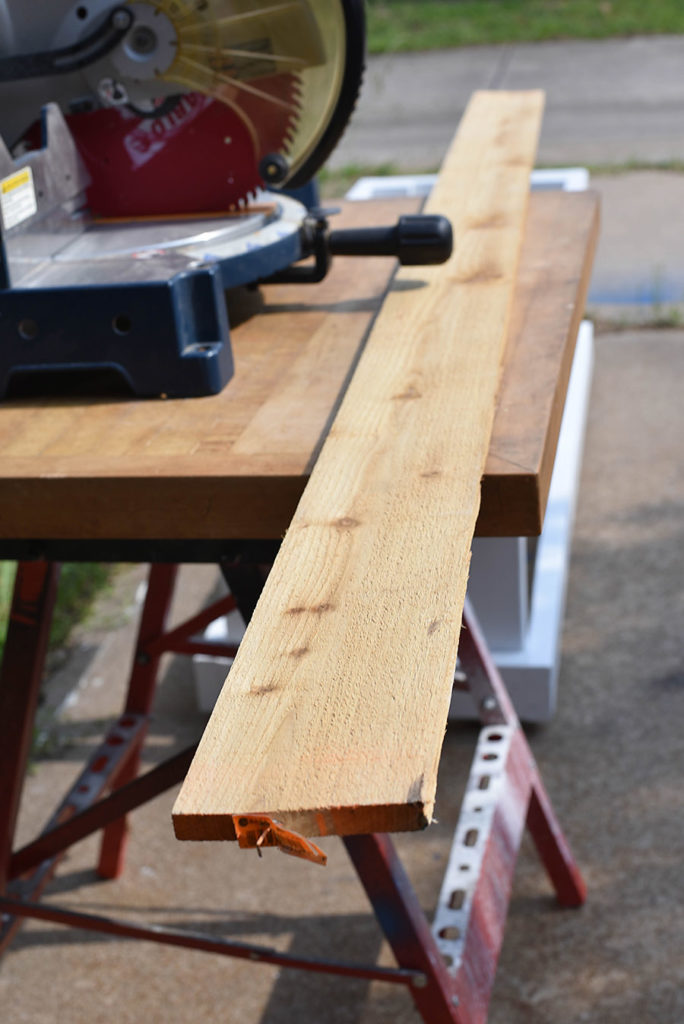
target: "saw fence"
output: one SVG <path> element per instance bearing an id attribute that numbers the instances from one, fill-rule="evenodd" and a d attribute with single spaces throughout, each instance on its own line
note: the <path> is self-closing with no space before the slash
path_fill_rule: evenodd
<path id="1" fill-rule="evenodd" d="M 390 283 L 382 260 L 335 269 L 302 310 L 293 288 L 274 286 L 265 295 L 269 316 L 256 316 L 235 331 L 237 375 L 221 396 L 190 403 L 43 403 L 27 420 L 25 407 L 0 407 L 2 555 L 22 558 L 0 686 L 0 763 L 5 784 L 0 795 L 0 875 L 5 943 L 23 916 L 268 962 L 382 980 L 407 986 L 424 1021 L 472 1024 L 486 1019 L 521 834 L 527 824 L 561 905 L 579 906 L 585 890 L 507 695 L 464 597 L 473 534 L 535 535 L 541 526 L 573 348 L 586 290 L 597 225 L 596 202 L 591 194 L 527 196 L 543 102 L 539 93 L 484 93 L 472 100 L 428 206 L 452 219 L 456 250 L 444 266 L 402 269 Z M 64 848 L 105 827 L 99 871 L 110 878 L 122 870 L 126 814 L 187 775 L 174 809 L 175 832 L 180 839 L 235 840 L 245 846 L 276 845 L 317 860 L 316 836 L 341 835 L 397 960 L 397 969 L 296 959 L 273 951 L 162 929 L 149 930 L 76 913 L 38 900 Z M 13 852 L 13 835 L 56 578 L 53 563 L 66 556 L 154 561 L 125 709 L 40 838 Z M 194 636 L 235 602 L 251 622 L 198 751 L 189 750 L 139 779 L 137 769 L 161 653 L 227 652 Z M 433 814 L 439 762 L 457 657 L 484 722 L 433 928 L 429 927 L 386 832 L 428 827 Z M 165 626 L 178 561 L 219 561 L 233 595 L 172 631 Z"/>

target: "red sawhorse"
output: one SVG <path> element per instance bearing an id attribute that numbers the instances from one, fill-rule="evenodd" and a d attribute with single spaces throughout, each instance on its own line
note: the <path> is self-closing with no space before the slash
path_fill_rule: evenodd
<path id="1" fill-rule="evenodd" d="M 237 605 L 248 620 L 267 569 L 243 559 L 222 567 L 232 593 L 174 629 L 166 629 L 177 569 L 176 564 L 153 564 L 141 618 L 125 707 L 38 838 L 20 849 L 13 850 L 14 831 L 38 698 L 59 569 L 50 561 L 19 563 L 0 682 L 0 951 L 6 947 L 22 918 L 28 917 L 129 938 L 137 938 L 262 962 L 408 986 L 425 1024 L 477 1024 L 485 1021 L 505 926 L 515 864 L 524 827 L 528 827 L 561 906 L 578 907 L 586 897 L 583 881 L 556 819 L 522 729 L 470 609 L 465 609 L 459 656 L 461 671 L 480 710 L 482 725 L 434 921 L 430 928 L 388 835 L 347 836 L 343 841 L 398 963 L 395 969 L 289 956 L 267 948 L 159 927 L 147 928 L 39 902 L 63 851 L 80 839 L 102 829 L 102 845 L 97 871 L 104 877 L 116 877 L 122 869 L 128 813 L 183 779 L 195 749 L 191 747 L 139 777 L 138 768 L 161 655 L 166 651 L 230 655 L 234 648 L 193 638 L 211 622 Z"/>

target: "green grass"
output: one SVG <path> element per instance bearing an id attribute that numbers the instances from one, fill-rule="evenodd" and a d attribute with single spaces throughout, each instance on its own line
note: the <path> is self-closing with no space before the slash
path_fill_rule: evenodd
<path id="1" fill-rule="evenodd" d="M 324 166 L 317 176 L 317 182 L 323 199 L 342 197 L 359 178 L 366 176 L 387 176 L 401 173 L 394 163 L 385 163 L 378 165 L 366 165 L 351 163 L 339 168 L 332 169 Z"/>
<path id="2" fill-rule="evenodd" d="M 645 34 L 684 34 L 684 4 L 679 0 L 413 0 L 367 0 L 368 48 L 373 53 L 419 50 L 522 41 L 577 38 L 599 38 Z"/>
<path id="3" fill-rule="evenodd" d="M 608 163 L 584 164 L 591 178 L 598 176 L 611 176 L 639 172 L 657 172 L 675 174 L 684 174 L 684 160 L 674 158 L 665 160 L 656 160 L 652 161 L 633 159 L 618 163 Z"/>
<path id="4" fill-rule="evenodd" d="M 9 562 L 0 562 L 0 649 L 4 644 L 7 622 L 11 601 L 15 572 L 15 563 Z"/>
<path id="5" fill-rule="evenodd" d="M 51 628 L 50 647 L 54 649 L 65 645 L 74 626 L 84 618 L 98 593 L 104 589 L 110 580 L 112 566 L 93 563 L 67 563 L 62 566 L 57 600 Z M 15 573 L 15 562 L 0 562 L 0 658 L 3 650 Z"/>
<path id="6" fill-rule="evenodd" d="M 324 167 L 317 176 L 322 201 L 341 199 L 359 178 L 367 176 L 384 176 L 402 174 L 401 170 L 396 164 L 390 162 L 377 165 L 350 163 L 337 168 Z M 684 161 L 677 159 L 654 161 L 632 159 L 618 163 L 585 164 L 591 179 L 598 176 L 615 176 L 637 172 L 657 172 L 677 174 L 684 174 Z M 423 171 L 414 173 L 437 173 L 438 167 L 426 167 Z M 554 169 L 554 165 L 546 165 L 540 162 L 539 169 Z"/>

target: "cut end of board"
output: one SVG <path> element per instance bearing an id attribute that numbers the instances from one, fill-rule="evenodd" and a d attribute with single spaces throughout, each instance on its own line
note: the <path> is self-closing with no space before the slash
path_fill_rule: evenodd
<path id="1" fill-rule="evenodd" d="M 332 835 L 355 835 L 373 832 L 416 831 L 426 829 L 432 820 L 434 802 L 427 803 L 422 801 L 380 806 L 327 808 L 322 810 L 312 810 L 259 812 L 251 811 L 242 814 L 185 812 L 179 799 L 173 811 L 174 832 L 177 839 L 188 841 L 233 841 L 238 839 L 235 822 L 242 817 L 248 818 L 252 816 L 267 817 L 293 833 L 309 837 Z"/>

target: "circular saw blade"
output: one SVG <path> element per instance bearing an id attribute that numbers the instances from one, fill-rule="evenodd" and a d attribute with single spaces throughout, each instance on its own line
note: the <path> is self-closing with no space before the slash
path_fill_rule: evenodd
<path id="1" fill-rule="evenodd" d="M 90 37 L 106 17 L 114 17 L 118 6 L 131 11 L 132 27 L 107 53 L 78 71 L 29 83 L 22 109 L 29 110 L 29 95 L 60 102 L 93 181 L 88 198 L 95 213 L 109 217 L 218 211 L 242 205 L 263 183 L 298 186 L 312 177 L 340 136 L 354 105 L 363 67 L 363 0 L 118 0 L 91 0 L 87 4 L 62 1 L 49 32 L 53 48 L 64 48 Z M 28 53 L 35 44 L 27 23 L 27 38 L 16 45 Z M 19 145 L 41 144 L 25 134 Z"/>
<path id="2" fill-rule="evenodd" d="M 316 0 L 159 0 L 153 4 L 130 0 L 137 22 L 111 60 L 113 75 L 105 80 L 124 95 L 138 96 L 143 82 L 153 110 L 156 93 L 160 102 L 160 116 L 142 116 L 128 104 L 74 115 L 68 120 L 93 182 L 87 197 L 95 213 L 107 216 L 194 212 L 234 208 L 250 198 L 263 182 L 261 166 L 277 166 L 280 181 L 292 176 L 315 125 L 326 117 L 318 106 L 326 94 L 320 74 L 338 76 L 337 62 L 330 59 L 340 45 L 337 35 L 326 39 L 329 17 L 316 12 Z M 306 88 L 305 75 L 315 72 L 313 97 L 309 96 L 302 134 L 302 95 Z M 327 0 L 320 10 L 339 9 L 339 0 Z M 147 43 L 147 53 L 141 46 L 137 66 L 134 59 L 138 41 Z M 167 59 L 171 40 L 176 48 L 173 60 Z M 169 101 L 168 88 L 179 90 Z"/>
<path id="3" fill-rule="evenodd" d="M 158 0 L 158 13 L 174 25 L 177 46 L 175 59 L 157 77 L 167 85 L 171 82 L 210 96 L 233 109 L 242 118 L 252 138 L 258 164 L 277 153 L 280 170 L 279 184 L 302 184 L 319 168 L 340 136 L 355 105 L 363 70 L 365 32 L 362 0 Z M 286 125 L 280 145 L 273 145 L 272 127 L 277 124 Z M 293 76 L 298 81 L 297 95 L 283 87 Z"/>

